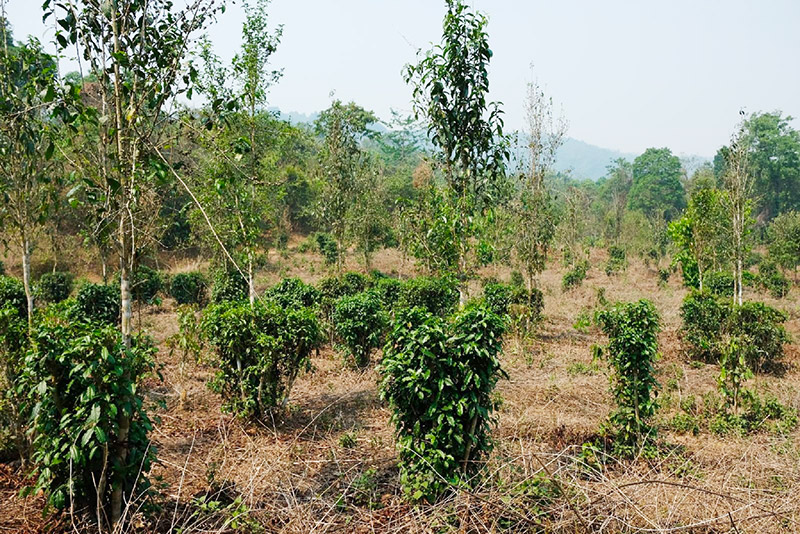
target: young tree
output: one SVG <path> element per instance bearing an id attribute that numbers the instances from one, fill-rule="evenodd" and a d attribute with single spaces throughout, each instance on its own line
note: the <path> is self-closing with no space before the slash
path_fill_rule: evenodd
<path id="1" fill-rule="evenodd" d="M 97 77 L 94 97 L 84 99 L 84 117 L 97 133 L 99 143 L 85 146 L 96 154 L 94 160 L 99 163 L 98 172 L 84 172 L 82 187 L 107 191 L 111 208 L 117 220 L 115 243 L 120 262 L 121 326 L 123 346 L 130 349 L 132 342 L 132 296 L 130 283 L 140 236 L 140 223 L 146 223 L 148 217 L 142 217 L 141 202 L 153 188 L 153 181 L 166 179 L 166 147 L 160 142 L 171 119 L 170 111 L 178 95 L 188 92 L 198 73 L 193 68 L 185 69 L 184 61 L 193 35 L 203 28 L 219 9 L 215 0 L 191 0 L 180 10 L 169 0 L 132 0 L 124 2 L 99 2 L 92 0 L 44 0 L 45 18 L 52 17 L 57 21 L 55 39 L 60 50 L 64 52 L 77 48 L 82 59 L 87 62 L 88 72 Z M 127 460 L 132 410 L 120 409 L 118 413 L 118 446 L 111 454 L 112 461 L 123 465 Z M 122 516 L 124 485 L 119 483 L 112 491 L 110 522 L 116 525 Z M 136 399 L 132 392 L 128 401 L 132 406 Z"/>
<path id="2" fill-rule="evenodd" d="M 613 217 L 613 224 L 612 233 L 614 242 L 618 244 L 622 233 L 623 220 L 625 215 L 627 204 L 629 194 L 632 186 L 633 176 L 632 164 L 623 158 L 617 158 L 612 165 L 608 166 L 608 178 L 604 185 L 604 191 L 609 198 Z"/>
<path id="3" fill-rule="evenodd" d="M 512 208 L 515 213 L 516 231 L 514 238 L 514 250 L 526 276 L 527 286 L 529 291 L 535 287 L 535 279 L 544 270 L 548 254 L 556 230 L 556 216 L 550 194 L 545 185 L 544 180 L 555 161 L 557 151 L 563 142 L 568 126 L 565 118 L 554 114 L 552 101 L 534 81 L 528 85 L 526 108 L 528 124 L 528 171 L 522 180 L 519 199 Z"/>
<path id="4" fill-rule="evenodd" d="M 4 19 L 0 18 L 0 37 L 2 41 L 0 52 L 0 222 L 12 231 L 13 239 L 21 250 L 23 279 L 27 300 L 29 328 L 32 324 L 34 300 L 31 276 L 31 256 L 38 236 L 44 228 L 49 210 L 56 197 L 55 181 L 54 148 L 56 124 L 51 116 L 57 105 L 55 95 L 59 92 L 55 60 L 43 51 L 41 44 L 35 38 L 17 45 L 9 44 L 12 39 Z"/>
<path id="5" fill-rule="evenodd" d="M 794 211 L 782 213 L 775 218 L 768 228 L 769 242 L 769 254 L 783 269 L 796 271 L 800 261 L 800 213 Z"/>
<path id="6" fill-rule="evenodd" d="M 683 173 L 680 159 L 672 154 L 668 148 L 650 148 L 634 160 L 633 166 L 632 185 L 628 198 L 628 210 L 641 210 L 648 218 L 659 217 L 669 221 L 679 215 L 686 205 L 685 192 L 681 180 Z"/>
<path id="7" fill-rule="evenodd" d="M 443 36 L 441 44 L 435 46 L 415 65 L 408 66 L 405 73 L 406 81 L 412 84 L 416 116 L 427 119 L 430 139 L 436 150 L 436 160 L 445 180 L 448 203 L 452 204 L 455 217 L 451 226 L 451 238 L 457 247 L 456 273 L 460 282 L 461 302 L 467 302 L 467 280 L 471 272 L 470 254 L 477 228 L 475 221 L 494 205 L 504 176 L 508 150 L 503 131 L 502 113 L 499 103 L 487 103 L 489 88 L 488 66 L 492 56 L 485 27 L 488 21 L 484 15 L 472 12 L 462 0 L 446 0 L 447 10 L 443 25 Z"/>

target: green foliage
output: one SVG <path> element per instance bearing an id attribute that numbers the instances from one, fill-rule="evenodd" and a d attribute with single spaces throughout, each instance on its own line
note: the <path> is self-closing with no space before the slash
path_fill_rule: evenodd
<path id="1" fill-rule="evenodd" d="M 608 248 L 609 259 L 605 267 L 605 273 L 610 276 L 619 272 L 625 271 L 627 268 L 627 254 L 624 248 L 614 245 Z"/>
<path id="2" fill-rule="evenodd" d="M 335 240 L 331 236 L 330 234 L 322 232 L 317 232 L 314 236 L 317 248 L 320 253 L 324 258 L 326 264 L 331 265 L 337 264 L 339 257 L 339 249 Z"/>
<path id="3" fill-rule="evenodd" d="M 792 285 L 790 280 L 776 267 L 775 263 L 768 261 L 762 261 L 759 268 L 757 279 L 758 284 L 769 292 L 774 298 L 784 298 L 788 293 Z"/>
<path id="4" fill-rule="evenodd" d="M 77 293 L 75 303 L 75 310 L 76 318 L 80 320 L 110 324 L 119 324 L 120 320 L 120 291 L 118 287 L 108 285 L 87 283 L 80 287 Z"/>
<path id="5" fill-rule="evenodd" d="M 274 301 L 284 308 L 295 307 L 313 307 L 319 304 L 321 299 L 320 291 L 313 286 L 305 283 L 298 278 L 286 278 L 266 291 L 265 297 Z"/>
<path id="6" fill-rule="evenodd" d="M 501 350 L 505 321 L 484 306 L 473 306 L 466 309 L 449 322 L 419 307 L 398 311 L 380 365 L 382 397 L 390 403 L 400 456 L 401 482 L 407 495 L 413 500 L 435 501 L 452 486 L 473 483 L 481 468 L 480 459 L 491 449 L 490 428 L 494 421 L 492 413 L 498 406 L 493 394 L 497 381 L 505 375 L 497 358 Z"/>
<path id="7" fill-rule="evenodd" d="M 672 154 L 668 148 L 649 148 L 634 160 L 633 167 L 633 179 L 632 186 L 627 198 L 628 210 L 641 210 L 647 217 L 663 219 L 668 221 L 677 217 L 686 206 L 685 192 L 681 180 L 683 174 L 680 159 Z"/>
<path id="8" fill-rule="evenodd" d="M 24 288 L 23 283 L 16 278 L 0 275 L 0 308 L 9 305 L 16 309 L 18 313 L 21 317 L 27 317 L 27 300 Z"/>
<path id="9" fill-rule="evenodd" d="M 376 281 L 372 290 L 377 293 L 386 311 L 392 311 L 399 300 L 403 289 L 403 282 L 395 278 L 385 277 L 386 278 L 381 278 Z"/>
<path id="10" fill-rule="evenodd" d="M 131 348 L 126 348 L 119 331 L 113 325 L 78 321 L 71 322 L 56 313 L 42 318 L 35 328 L 32 347 L 26 358 L 23 384 L 32 407 L 33 459 L 36 483 L 32 491 L 44 491 L 48 505 L 58 509 L 101 510 L 107 515 L 113 488 L 121 487 L 127 499 L 140 499 L 149 486 L 147 475 L 155 458 L 155 450 L 147 437 L 152 428 L 139 387 L 144 379 L 153 374 L 155 348 L 147 338 L 134 338 Z M 112 454 L 121 445 L 127 445 L 127 454 L 121 461 Z"/>
<path id="11" fill-rule="evenodd" d="M 569 271 L 565 273 L 562 279 L 562 291 L 566 292 L 581 285 L 586 278 L 589 265 L 588 261 L 584 260 L 584 261 L 576 263 Z"/>
<path id="12" fill-rule="evenodd" d="M 0 276 L 5 276 L 5 265 L 3 261 L 1 259 L 0 261 Z"/>
<path id="13" fill-rule="evenodd" d="M 0 305 L 0 393 L 0 442 L 0 460 L 12 457 L 15 451 L 20 459 L 28 455 L 28 443 L 25 435 L 27 414 L 23 401 L 25 392 L 18 391 L 18 381 L 22 373 L 25 356 L 29 343 L 27 317 L 19 315 L 19 309 L 14 305 L 8 302 Z"/>
<path id="14" fill-rule="evenodd" d="M 687 295 L 681 308 L 681 314 L 683 321 L 681 336 L 691 357 L 708 362 L 720 361 L 725 353 L 727 340 L 733 339 L 737 340 L 737 354 L 743 354 L 748 367 L 753 371 L 760 372 L 769 370 L 778 364 L 783 355 L 783 345 L 789 342 L 790 338 L 783 325 L 787 318 L 786 314 L 759 302 L 744 302 L 741 306 L 735 305 L 729 299 L 717 297 L 706 291 L 702 292 L 695 291 Z"/>
<path id="15" fill-rule="evenodd" d="M 597 320 L 604 333 L 609 337 L 609 344 L 597 351 L 608 359 L 612 372 L 611 378 L 612 392 L 618 408 L 610 415 L 610 421 L 615 431 L 615 441 L 620 450 L 629 454 L 636 453 L 640 447 L 652 442 L 656 434 L 656 428 L 650 423 L 658 408 L 655 396 L 658 387 L 654 366 L 658 353 L 659 316 L 653 304 L 645 299 L 634 303 L 623 303 L 597 313 Z"/>
<path id="16" fill-rule="evenodd" d="M 273 408 L 286 404 L 291 388 L 300 371 L 308 367 L 310 353 L 317 346 L 320 334 L 318 321 L 312 310 L 305 308 L 283 308 L 273 302 L 257 302 L 252 306 L 242 301 L 227 301 L 207 307 L 200 326 L 211 345 L 215 348 L 217 372 L 210 384 L 211 389 L 223 396 L 225 410 L 243 417 L 264 417 Z"/>
<path id="17" fill-rule="evenodd" d="M 211 301 L 216 304 L 228 301 L 237 301 L 248 299 L 249 286 L 248 282 L 244 275 L 237 270 L 220 270 L 215 273 L 211 297 Z"/>
<path id="18" fill-rule="evenodd" d="M 398 302 L 398 307 L 405 308 L 420 307 L 435 315 L 443 317 L 450 314 L 455 308 L 459 300 L 459 295 L 456 282 L 452 278 L 444 277 L 440 278 L 434 277 L 418 277 L 406 281 L 402 288 Z"/>
<path id="19" fill-rule="evenodd" d="M 131 292 L 134 300 L 141 304 L 150 304 L 154 303 L 158 293 L 164 288 L 164 282 L 160 272 L 143 265 L 139 265 L 133 272 L 131 278 Z"/>
<path id="20" fill-rule="evenodd" d="M 176 274 L 171 277 L 169 281 L 168 288 L 169 295 L 180 305 L 195 304 L 202 306 L 206 303 L 208 290 L 208 283 L 206 278 L 200 271 L 191 271 Z"/>
<path id="21" fill-rule="evenodd" d="M 509 285 L 496 282 L 490 282 L 483 287 L 483 298 L 490 310 L 497 315 L 502 317 L 507 315 L 514 296 L 515 288 Z"/>
<path id="22" fill-rule="evenodd" d="M 753 348 L 744 346 L 750 341 L 739 336 L 735 336 L 727 339 L 721 351 L 720 364 L 720 373 L 717 381 L 720 390 L 734 414 L 738 414 L 738 410 L 742 395 L 747 393 L 743 388 L 745 382 L 754 376 L 748 362 L 748 352 Z"/>
<path id="23" fill-rule="evenodd" d="M 734 278 L 733 273 L 726 271 L 709 271 L 703 274 L 703 287 L 713 295 L 733 297 L 734 292 Z"/>
<path id="24" fill-rule="evenodd" d="M 792 270 L 796 270 L 800 263 L 800 213 L 794 211 L 782 213 L 775 218 L 768 228 L 769 250 L 769 254 L 783 269 Z"/>
<path id="25" fill-rule="evenodd" d="M 365 291 L 354 295 L 341 297 L 336 303 L 333 312 L 332 318 L 335 334 L 345 347 L 352 362 L 356 367 L 363 368 L 369 364 L 371 351 L 380 345 L 387 323 L 387 318 L 378 295 L 371 291 Z"/>
<path id="26" fill-rule="evenodd" d="M 37 296 L 46 302 L 55 303 L 59 303 L 69 298 L 73 288 L 73 277 L 71 273 L 65 272 L 50 272 L 42 275 L 39 280 L 36 289 Z"/>

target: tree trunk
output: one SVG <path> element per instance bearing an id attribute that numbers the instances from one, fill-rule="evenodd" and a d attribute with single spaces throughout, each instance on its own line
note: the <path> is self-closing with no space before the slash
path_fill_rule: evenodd
<path id="1" fill-rule="evenodd" d="M 26 295 L 27 307 L 27 315 L 29 331 L 33 328 L 33 319 L 34 299 L 31 281 L 31 245 L 29 239 L 24 234 L 22 241 L 23 248 L 22 252 L 23 282 Z"/>
<path id="2" fill-rule="evenodd" d="M 250 306 L 254 307 L 256 299 L 256 294 L 254 282 L 254 269 L 253 265 L 252 254 L 251 254 L 248 260 L 248 278 L 249 298 Z"/>

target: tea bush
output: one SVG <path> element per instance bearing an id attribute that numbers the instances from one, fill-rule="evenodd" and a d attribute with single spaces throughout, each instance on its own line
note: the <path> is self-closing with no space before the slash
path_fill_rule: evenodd
<path id="1" fill-rule="evenodd" d="M 479 460 L 491 450 L 490 431 L 497 402 L 493 394 L 497 381 L 505 375 L 498 358 L 505 328 L 504 320 L 484 305 L 469 306 L 449 322 L 421 307 L 399 310 L 387 342 L 379 369 L 381 376 L 381 396 L 390 403 L 397 439 L 400 459 L 401 481 L 407 496 L 414 500 L 435 501 L 450 488 L 474 482 L 481 468 Z"/>
<path id="2" fill-rule="evenodd" d="M 208 282 L 203 274 L 197 271 L 178 273 L 170 278 L 168 286 L 168 294 L 175 300 L 178 305 L 196 304 L 202 306 L 206 303 L 208 290 Z"/>
<path id="3" fill-rule="evenodd" d="M 0 275 L 0 308 L 9 305 L 16 309 L 20 317 L 27 317 L 27 300 L 23 284 L 19 279 Z"/>
<path id="4" fill-rule="evenodd" d="M 757 280 L 758 284 L 776 298 L 784 298 L 788 293 L 791 287 L 791 282 L 777 267 L 774 262 L 764 262 L 760 265 Z"/>
<path id="5" fill-rule="evenodd" d="M 605 270 L 606 274 L 610 275 L 627 270 L 627 255 L 625 249 L 615 245 L 613 245 L 608 248 L 609 259 L 606 265 Z"/>
<path id="6" fill-rule="evenodd" d="M 313 286 L 305 283 L 298 278 L 285 278 L 265 292 L 265 297 L 276 302 L 284 308 L 291 307 L 312 307 L 318 305 L 321 299 L 320 291 Z"/>
<path id="7" fill-rule="evenodd" d="M 248 282 L 242 274 L 237 270 L 220 270 L 215 273 L 214 282 L 212 289 L 211 301 L 216 304 L 228 301 L 239 301 L 248 299 L 249 291 L 249 286 Z"/>
<path id="8" fill-rule="evenodd" d="M 617 407 L 610 417 L 610 422 L 614 432 L 615 445 L 622 454 L 629 455 L 634 454 L 642 447 L 652 443 L 656 435 L 656 427 L 651 424 L 658 407 L 655 395 L 658 388 L 654 366 L 658 353 L 659 316 L 653 304 L 645 299 L 634 303 L 619 304 L 598 312 L 597 317 L 598 324 L 609 339 L 608 346 L 595 348 L 596 354 L 604 356 L 609 363 L 612 372 L 611 377 L 612 393 Z"/>
<path id="9" fill-rule="evenodd" d="M 131 291 L 133 299 L 140 304 L 151 304 L 155 303 L 157 295 L 164 288 L 164 282 L 161 275 L 158 271 L 143 265 L 139 265 L 133 272 L 131 279 Z"/>
<path id="10" fill-rule="evenodd" d="M 405 308 L 421 307 L 435 315 L 442 316 L 447 316 L 455 309 L 459 301 L 459 294 L 456 282 L 450 278 L 420 277 L 406 281 L 403 286 L 398 301 L 398 307 Z"/>
<path id="11" fill-rule="evenodd" d="M 704 289 L 715 295 L 732 297 L 734 290 L 734 278 L 732 272 L 722 271 L 710 271 L 703 274 L 703 283 Z"/>
<path id="12" fill-rule="evenodd" d="M 370 290 L 350 296 L 344 296 L 336 302 L 333 312 L 333 322 L 335 335 L 342 343 L 352 364 L 360 368 L 369 365 L 371 351 L 379 347 L 387 324 L 387 318 L 378 295 Z"/>
<path id="13" fill-rule="evenodd" d="M 300 372 L 308 368 L 310 352 L 317 347 L 320 336 L 319 324 L 313 311 L 307 308 L 284 308 L 271 301 L 257 301 L 253 307 L 244 301 L 234 302 L 230 301 L 212 305 L 205 310 L 201 323 L 201 329 L 215 351 L 215 363 L 219 370 L 210 384 L 211 389 L 223 397 L 225 410 L 243 417 L 265 417 L 272 408 L 285 405 L 294 382 Z"/>
<path id="14" fill-rule="evenodd" d="M 580 286 L 586 278 L 589 266 L 588 261 L 583 261 L 574 265 L 572 269 L 565 273 L 562 279 L 562 291 L 566 292 L 571 289 Z"/>
<path id="15" fill-rule="evenodd" d="M 122 491 L 123 502 L 140 498 L 149 486 L 147 475 L 156 455 L 148 437 L 152 427 L 139 386 L 145 378 L 153 374 L 155 349 L 147 338 L 135 338 L 131 348 L 126 348 L 119 331 L 113 325 L 68 320 L 59 314 L 42 317 L 34 332 L 32 348 L 26 357 L 23 382 L 32 407 L 33 459 L 35 482 L 32 492 L 43 491 L 48 507 L 98 513 L 111 518 L 110 507 L 113 491 Z"/>
<path id="16" fill-rule="evenodd" d="M 59 303 L 69 298 L 73 288 L 73 278 L 71 273 L 63 272 L 50 272 L 42 275 L 37 283 L 36 292 L 38 298 L 51 303 Z"/>
<path id="17" fill-rule="evenodd" d="M 485 285 L 483 289 L 483 298 L 490 309 L 496 314 L 500 316 L 506 316 L 509 312 L 509 308 L 512 302 L 516 288 L 508 285 L 497 282 L 490 282 Z"/>
<path id="18" fill-rule="evenodd" d="M 112 286 L 108 285 L 87 283 L 80 288 L 77 293 L 75 302 L 74 317 L 88 321 L 110 324 L 117 324 L 121 321 L 120 314 L 120 290 L 118 286 Z"/>
<path id="19" fill-rule="evenodd" d="M 25 459 L 29 453 L 26 433 L 26 412 L 18 382 L 21 375 L 26 351 L 29 345 L 27 316 L 20 316 L 18 308 L 8 302 L 4 305 L 0 305 L 0 460 L 10 460 L 15 456 L 20 459 Z"/>
<path id="20" fill-rule="evenodd" d="M 319 232 L 315 234 L 316 246 L 319 252 L 324 258 L 327 265 L 332 265 L 337 263 L 339 256 L 339 250 L 336 242 L 330 234 Z"/>
<path id="21" fill-rule="evenodd" d="M 403 282 L 395 278 L 385 277 L 387 278 L 378 279 L 374 285 L 373 290 L 379 297 L 384 308 L 384 310 L 389 311 L 393 310 L 399 299 L 403 286 Z"/>
<path id="22" fill-rule="evenodd" d="M 688 349 L 691 358 L 709 363 L 719 361 L 719 348 L 717 344 L 720 338 L 723 324 L 727 317 L 729 306 L 707 290 L 702 291 L 693 290 L 685 298 L 680 309 L 683 325 L 680 331 L 680 335 Z"/>

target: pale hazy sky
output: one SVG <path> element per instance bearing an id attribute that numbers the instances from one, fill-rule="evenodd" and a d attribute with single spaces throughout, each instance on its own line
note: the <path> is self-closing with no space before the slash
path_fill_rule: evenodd
<path id="1" fill-rule="evenodd" d="M 488 30 L 494 54 L 491 70 L 492 97 L 505 103 L 507 129 L 518 129 L 524 125 L 523 102 L 526 83 L 535 77 L 563 108 L 570 123 L 569 136 L 600 146 L 637 154 L 650 146 L 669 146 L 675 153 L 712 156 L 720 145 L 726 143 L 738 119 L 738 111 L 780 111 L 800 117 L 800 0 L 568 0 L 556 1 L 472 0 L 472 5 L 489 16 Z M 270 10 L 273 25 L 284 24 L 284 36 L 273 63 L 286 73 L 271 93 L 271 104 L 285 111 L 311 113 L 328 107 L 332 90 L 341 100 L 352 100 L 388 119 L 390 108 L 409 112 L 411 90 L 402 81 L 402 67 L 415 59 L 416 50 L 440 39 L 444 0 L 273 0 Z M 50 41 L 53 33 L 41 24 L 40 0 L 6 0 L 8 15 L 18 39 L 31 34 Z M 230 58 L 237 48 L 243 15 L 240 4 L 229 4 L 227 11 L 208 32 L 221 56 Z"/>

